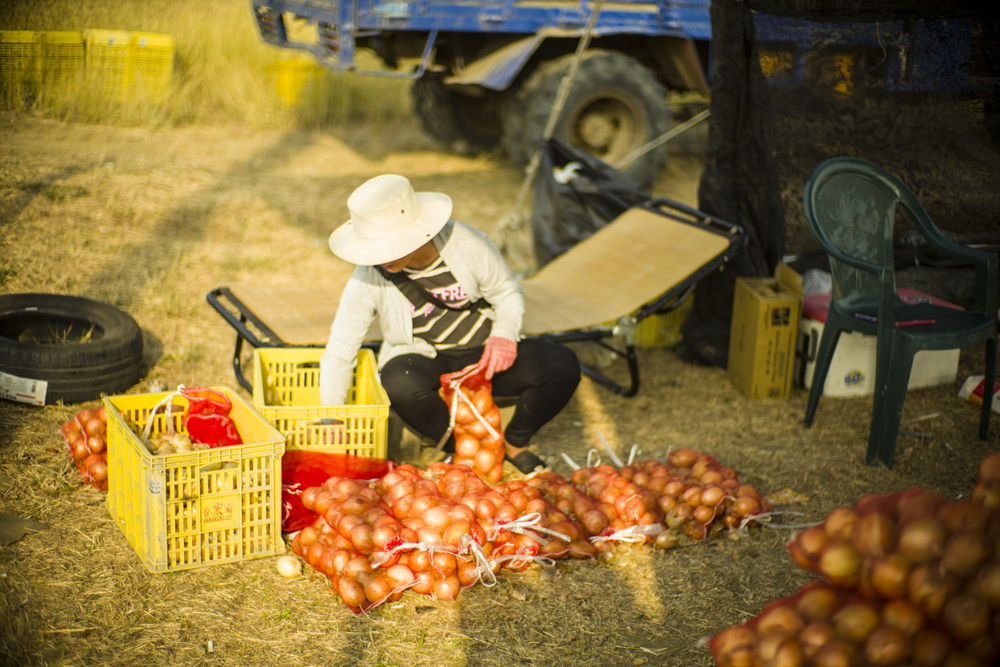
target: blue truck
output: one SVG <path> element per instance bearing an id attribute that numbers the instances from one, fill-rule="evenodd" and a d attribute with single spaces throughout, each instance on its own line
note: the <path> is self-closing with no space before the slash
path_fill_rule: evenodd
<path id="1" fill-rule="evenodd" d="M 580 59 L 552 136 L 612 164 L 641 153 L 621 169 L 643 187 L 652 183 L 667 157 L 664 145 L 643 153 L 642 149 L 669 130 L 673 117 L 666 100 L 668 91 L 694 91 L 708 95 L 711 29 L 708 0 L 590 2 L 582 0 L 251 0 L 253 13 L 263 40 L 276 46 L 304 50 L 331 70 L 412 78 L 413 105 L 427 132 L 445 148 L 465 155 L 502 148 L 516 165 L 526 165 L 538 147 L 563 79 L 570 71 L 577 48 L 585 34 L 590 44 Z M 358 56 L 363 49 L 377 55 L 378 67 L 363 68 Z"/>

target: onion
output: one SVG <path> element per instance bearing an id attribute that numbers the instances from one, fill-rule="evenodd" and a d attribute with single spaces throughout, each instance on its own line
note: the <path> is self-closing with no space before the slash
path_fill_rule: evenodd
<path id="1" fill-rule="evenodd" d="M 835 631 L 832 625 L 823 621 L 815 621 L 805 626 L 799 633 L 798 638 L 802 651 L 803 655 L 807 660 L 811 661 L 823 647 L 835 639 L 836 635 Z"/>
<path id="2" fill-rule="evenodd" d="M 838 585 L 849 586 L 856 584 L 859 577 L 861 562 L 861 557 L 857 550 L 852 543 L 844 539 L 831 539 L 824 548 L 818 562 L 818 571 L 830 582 Z"/>
<path id="3" fill-rule="evenodd" d="M 668 454 L 667 459 L 671 465 L 679 468 L 692 466 L 696 461 L 699 453 L 690 448 L 681 448 Z"/>
<path id="4" fill-rule="evenodd" d="M 672 511 L 677 506 L 677 500 L 675 497 L 668 495 L 661 495 L 657 501 L 658 506 L 661 512 L 668 513 Z"/>
<path id="5" fill-rule="evenodd" d="M 938 568 L 930 564 L 915 567 L 911 573 L 908 586 L 909 592 L 909 599 L 922 611 L 928 616 L 933 617 L 937 616 L 946 602 L 957 589 L 957 583 L 954 577 L 941 572 Z"/>
<path id="6" fill-rule="evenodd" d="M 756 660 L 756 650 L 757 636 L 753 630 L 743 625 L 727 627 L 715 635 L 710 641 L 710 646 L 713 656 L 720 667 L 754 667 Z"/>
<path id="7" fill-rule="evenodd" d="M 332 505 L 334 498 L 333 493 L 328 489 L 323 488 L 317 495 L 314 501 L 314 511 L 321 515 L 325 515 Z"/>
<path id="8" fill-rule="evenodd" d="M 386 574 L 392 582 L 394 588 L 399 588 L 403 586 L 408 586 L 414 582 L 415 576 L 412 570 L 406 565 L 398 563 L 386 569 Z"/>
<path id="9" fill-rule="evenodd" d="M 671 479 L 665 483 L 663 490 L 664 494 L 677 498 L 681 497 L 687 487 L 685 483 L 679 479 Z"/>
<path id="10" fill-rule="evenodd" d="M 988 558 L 990 549 L 986 542 L 983 534 L 977 530 L 964 530 L 951 535 L 947 540 L 940 564 L 944 571 L 962 578 L 966 578 L 975 576 Z"/>
<path id="11" fill-rule="evenodd" d="M 430 571 L 423 571 L 421 572 L 414 572 L 414 578 L 411 590 L 420 594 L 430 595 L 433 590 L 433 588 L 437 581 L 437 579 Z"/>
<path id="12" fill-rule="evenodd" d="M 701 505 L 701 500 L 702 490 L 700 486 L 696 485 L 692 485 L 686 489 L 681 495 L 680 500 L 691 506 L 693 508 Z"/>
<path id="13" fill-rule="evenodd" d="M 106 432 L 106 423 L 96 416 L 84 422 L 84 430 L 88 436 L 97 437 L 103 436 Z"/>
<path id="14" fill-rule="evenodd" d="M 914 637 L 923 630 L 926 624 L 926 619 L 922 612 L 911 602 L 905 597 L 888 601 L 883 605 L 881 613 L 883 624 L 898 628 L 909 638 Z"/>
<path id="15" fill-rule="evenodd" d="M 792 636 L 781 634 L 771 634 L 762 637 L 758 643 L 757 654 L 762 667 L 801 667 L 804 661 L 802 649 L 798 641 Z"/>
<path id="16" fill-rule="evenodd" d="M 743 517 L 751 516 L 760 512 L 760 499 L 747 495 L 739 495 L 734 502 L 731 509 L 736 516 Z"/>
<path id="17" fill-rule="evenodd" d="M 457 574 L 450 574 L 437 580 L 433 587 L 432 592 L 433 597 L 438 600 L 453 600 L 457 597 L 461 584 Z"/>
<path id="18" fill-rule="evenodd" d="M 721 486 L 715 485 L 709 485 L 702 490 L 700 499 L 701 505 L 714 507 L 723 501 L 725 493 Z"/>
<path id="19" fill-rule="evenodd" d="M 416 574 L 429 571 L 431 566 L 431 561 L 429 552 L 423 549 L 416 549 L 416 550 L 409 552 L 409 568 Z"/>
<path id="20" fill-rule="evenodd" d="M 832 617 L 833 623 L 839 637 L 858 646 L 865 641 L 875 628 L 879 626 L 880 618 L 872 603 L 860 599 L 843 605 Z"/>
<path id="21" fill-rule="evenodd" d="M 874 629 L 865 641 L 864 648 L 864 655 L 869 664 L 875 666 L 888 666 L 901 664 L 910 654 L 910 647 L 906 635 L 897 627 L 883 625 Z"/>
<path id="22" fill-rule="evenodd" d="M 703 475 L 714 467 L 717 463 L 713 458 L 701 453 L 691 467 L 691 476 L 700 480 Z"/>
<path id="23" fill-rule="evenodd" d="M 759 635 L 778 634 L 788 635 L 796 633 L 804 626 L 803 619 L 790 604 L 778 603 L 768 609 L 765 609 L 756 619 L 756 630 Z"/>
<path id="24" fill-rule="evenodd" d="M 350 534 L 350 540 L 356 549 L 361 552 L 366 553 L 370 552 L 374 548 L 373 529 L 368 525 L 363 523 L 351 529 Z"/>
<path id="25" fill-rule="evenodd" d="M 310 525 L 303 528 L 296 537 L 303 548 L 307 548 L 319 538 L 320 533 L 318 529 L 311 525 Z"/>
<path id="26" fill-rule="evenodd" d="M 801 589 L 796 600 L 796 608 L 806 621 L 828 621 L 841 604 L 842 600 L 839 590 L 831 585 L 824 582 L 813 582 L 806 585 Z"/>
<path id="27" fill-rule="evenodd" d="M 970 530 L 981 530 L 992 514 L 989 509 L 977 503 L 970 501 L 958 501 L 945 504 L 938 512 L 938 518 L 949 532 L 954 532 Z"/>
<path id="28" fill-rule="evenodd" d="M 853 540 L 858 550 L 863 556 L 872 557 L 880 557 L 891 553 L 895 548 L 897 537 L 897 532 L 895 522 L 893 518 L 881 512 L 872 512 L 859 517 L 856 521 L 853 528 Z"/>
<path id="29" fill-rule="evenodd" d="M 471 460 L 480 449 L 480 443 L 479 439 L 468 434 L 463 434 L 455 437 L 455 455 L 458 459 L 465 460 Z"/>
<path id="30" fill-rule="evenodd" d="M 990 563 L 982 569 L 975 583 L 974 588 L 982 599 L 994 610 L 1000 610 L 1000 558 Z"/>
<path id="31" fill-rule="evenodd" d="M 420 515 L 427 526 L 437 531 L 443 531 L 450 522 L 451 518 L 449 508 L 442 505 L 438 505 L 429 508 Z"/>
<path id="32" fill-rule="evenodd" d="M 1000 481 L 1000 452 L 989 455 L 984 458 L 979 465 L 978 474 L 980 481 L 987 480 Z"/>
<path id="33" fill-rule="evenodd" d="M 922 564 L 940 558 L 943 553 L 947 535 L 945 528 L 934 518 L 926 517 L 916 519 L 905 524 L 900 531 L 897 548 L 900 554 L 914 564 Z"/>
<path id="34" fill-rule="evenodd" d="M 935 629 L 927 629 L 920 632 L 912 641 L 912 663 L 917 667 L 940 667 L 953 649 L 951 641 L 943 632 Z"/>
<path id="35" fill-rule="evenodd" d="M 95 482 L 101 483 L 107 480 L 108 474 L 108 465 L 103 459 L 91 461 L 88 467 L 88 472 Z"/>
<path id="36" fill-rule="evenodd" d="M 444 530 L 442 537 L 444 543 L 457 546 L 461 546 L 463 537 L 470 534 L 472 529 L 472 522 L 465 518 L 463 518 L 451 522 Z"/>
<path id="37" fill-rule="evenodd" d="M 321 489 L 321 487 L 312 486 L 314 487 L 308 487 L 302 491 L 300 498 L 302 505 L 308 510 L 315 511 L 315 500 Z"/>
<path id="38" fill-rule="evenodd" d="M 499 459 L 495 451 L 485 448 L 479 448 L 479 451 L 475 453 L 474 460 L 474 468 L 479 472 L 487 472 L 497 465 Z"/>
<path id="39" fill-rule="evenodd" d="M 389 596 L 393 588 L 392 581 L 386 574 L 376 574 L 368 575 L 363 573 L 358 575 L 358 580 L 363 586 L 367 600 L 373 604 L 380 602 Z"/>
<path id="40" fill-rule="evenodd" d="M 346 605 L 353 609 L 359 608 L 365 603 L 367 599 L 364 588 L 357 580 L 343 573 L 336 577 L 334 584 L 338 594 Z"/>
<path id="41" fill-rule="evenodd" d="M 992 479 L 986 479 L 978 482 L 973 489 L 970 498 L 971 501 L 982 506 L 995 511 L 1000 509 L 1000 480 Z"/>
<path id="42" fill-rule="evenodd" d="M 947 601 L 942 610 L 942 622 L 952 636 L 961 642 L 971 642 L 985 635 L 991 624 L 991 616 L 989 608 L 979 597 L 971 594 L 959 594 Z"/>
<path id="43" fill-rule="evenodd" d="M 855 667 L 858 663 L 857 649 L 849 643 L 838 639 L 834 639 L 817 652 L 812 663 L 816 667 Z"/>
<path id="44" fill-rule="evenodd" d="M 891 554 L 882 558 L 877 558 L 868 562 L 865 567 L 871 587 L 882 597 L 888 599 L 894 599 L 904 597 L 907 592 L 911 566 L 908 560 L 900 554 Z"/>
<path id="45" fill-rule="evenodd" d="M 103 437 L 99 436 L 89 436 L 87 439 L 87 446 L 91 453 L 98 454 L 104 452 L 106 448 L 106 443 Z"/>
<path id="46" fill-rule="evenodd" d="M 605 515 L 601 512 L 597 510 L 588 510 L 578 517 L 580 521 L 583 525 L 586 532 L 589 536 L 596 536 L 601 534 L 608 526 L 608 521 Z"/>
<path id="47" fill-rule="evenodd" d="M 343 572 L 350 577 L 357 578 L 359 574 L 371 574 L 373 570 L 370 560 L 367 556 L 360 554 L 356 554 L 347 561 L 343 568 Z"/>
<path id="48" fill-rule="evenodd" d="M 714 506 L 699 505 L 698 507 L 694 508 L 693 513 L 694 520 L 703 526 L 710 524 L 715 517 L 716 510 Z"/>
<path id="49" fill-rule="evenodd" d="M 308 564 L 315 569 L 318 569 L 318 565 L 325 554 L 327 550 L 327 546 L 320 541 L 316 541 L 311 544 L 306 551 L 305 555 L 305 559 Z"/>
<path id="50" fill-rule="evenodd" d="M 854 525 L 857 520 L 857 515 L 853 509 L 845 507 L 841 507 L 834 510 L 828 515 L 823 524 L 824 527 L 830 537 L 847 540 L 851 539 Z"/>
<path id="51" fill-rule="evenodd" d="M 290 555 L 286 555 L 279 557 L 276 563 L 276 567 L 280 575 L 289 579 L 299 576 L 302 571 L 301 561 L 297 557 Z"/>
<path id="52" fill-rule="evenodd" d="M 828 541 L 828 534 L 821 526 L 815 526 L 801 530 L 788 546 L 789 550 L 797 564 L 804 569 L 815 571 L 821 554 Z"/>

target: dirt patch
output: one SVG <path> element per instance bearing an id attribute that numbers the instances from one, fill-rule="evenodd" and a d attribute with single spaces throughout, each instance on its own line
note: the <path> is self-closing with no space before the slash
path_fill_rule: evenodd
<path id="1" fill-rule="evenodd" d="M 765 526 L 682 549 L 622 546 L 609 557 L 503 574 L 496 586 L 468 588 L 452 603 L 412 594 L 360 617 L 348 611 L 317 572 L 289 581 L 279 578 L 272 559 L 159 575 L 147 572 L 104 506 L 104 493 L 80 484 L 57 435 L 60 424 L 82 406 L 31 407 L 0 403 L 0 512 L 48 525 L 0 549 L 0 653 L 7 664 L 409 665 L 711 665 L 704 638 L 751 616 L 812 578 L 794 565 L 783 547 L 798 525 L 821 521 L 829 511 L 869 493 L 889 493 L 919 485 L 953 499 L 970 493 L 979 461 L 998 444 L 976 439 L 977 410 L 956 397 L 959 382 L 909 393 L 893 471 L 863 465 L 871 398 L 823 399 L 813 428 L 801 427 L 807 394 L 798 387 L 788 401 L 751 401 L 734 390 L 723 369 L 689 364 L 667 348 L 641 350 L 642 387 L 638 397 L 626 400 L 585 379 L 569 407 L 539 434 L 536 445 L 562 474 L 570 474 L 562 452 L 582 463 L 603 437 L 625 459 L 636 445 L 639 458 L 656 458 L 685 445 L 711 454 L 765 494 L 789 488 L 806 497 Z M 56 292 L 90 296 L 126 309 L 147 335 L 150 369 L 136 392 L 147 391 L 150 383 L 236 386 L 230 364 L 233 333 L 204 301 L 209 289 L 239 281 L 282 284 L 333 279 L 349 269 L 326 248 L 327 234 L 347 216 L 345 198 L 364 179 L 389 170 L 411 176 L 418 189 L 446 191 L 455 199 L 455 217 L 492 233 L 510 213 L 523 176 L 497 157 L 470 159 L 442 155 L 414 124 L 310 133 L 217 128 L 146 130 L 77 125 L 10 115 L 0 117 L 0 272 L 3 292 Z M 704 135 L 692 134 L 677 144 L 653 194 L 695 205 Z M 958 382 L 982 367 L 982 351 L 963 351 Z"/>

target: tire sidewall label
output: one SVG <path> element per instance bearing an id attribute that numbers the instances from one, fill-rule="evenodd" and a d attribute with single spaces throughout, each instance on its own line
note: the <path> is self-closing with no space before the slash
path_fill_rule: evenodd
<path id="1" fill-rule="evenodd" d="M 44 406 L 47 390 L 47 381 L 31 378 L 25 378 L 16 376 L 0 371 L 0 398 L 40 406 Z"/>

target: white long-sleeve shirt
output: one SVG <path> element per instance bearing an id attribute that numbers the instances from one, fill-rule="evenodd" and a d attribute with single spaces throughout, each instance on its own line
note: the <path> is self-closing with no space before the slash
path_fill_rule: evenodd
<path id="1" fill-rule="evenodd" d="M 431 357 L 437 356 L 432 345 L 413 335 L 411 310 L 405 296 L 373 266 L 357 266 L 345 287 L 331 329 L 327 345 L 320 362 L 320 397 L 322 405 L 342 405 L 346 403 L 359 350 L 372 323 L 378 318 L 383 340 L 378 358 L 379 370 L 391 359 L 402 354 L 416 353 Z M 485 311 L 493 320 L 491 335 L 519 341 L 524 308 L 521 286 L 496 247 L 485 234 L 461 222 L 449 221 L 432 241 L 451 272 L 473 302 L 484 297 L 491 307 Z"/>

